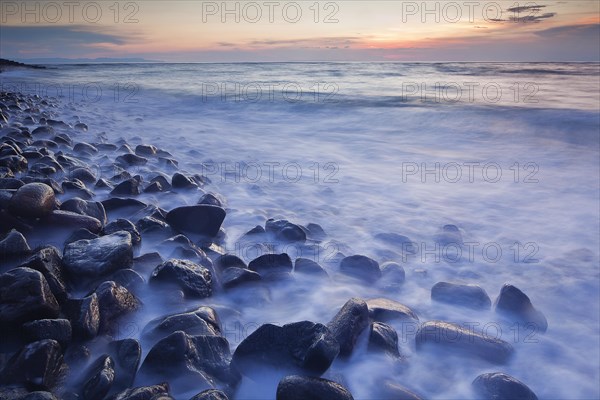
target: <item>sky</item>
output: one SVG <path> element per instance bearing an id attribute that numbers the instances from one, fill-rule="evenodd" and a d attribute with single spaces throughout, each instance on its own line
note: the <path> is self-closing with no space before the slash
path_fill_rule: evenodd
<path id="1" fill-rule="evenodd" d="M 0 2 L 0 57 L 17 60 L 56 58 L 80 59 L 109 58 L 135 58 L 173 62 L 331 61 L 600 61 L 600 0 L 585 0 L 524 2 L 500 0 L 492 1 L 373 1 L 367 0 L 309 1 L 196 1 L 192 0 L 102 1 L 4 1 Z"/>

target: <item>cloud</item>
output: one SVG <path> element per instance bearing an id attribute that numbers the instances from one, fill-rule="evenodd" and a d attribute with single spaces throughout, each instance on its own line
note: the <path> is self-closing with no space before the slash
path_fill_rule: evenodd
<path id="1" fill-rule="evenodd" d="M 540 14 L 543 8 L 548 7 L 545 5 L 526 5 L 522 6 L 510 7 L 505 11 L 512 14 L 508 19 L 490 19 L 490 21 L 497 22 L 505 22 L 528 23 L 538 23 L 542 21 L 556 16 L 557 14 L 553 12 L 548 12 Z"/>
<path id="2" fill-rule="evenodd" d="M 365 39 L 365 38 L 349 36 L 345 36 L 341 37 L 320 37 L 296 39 L 280 39 L 254 40 L 247 43 L 247 45 L 254 47 L 290 47 L 313 48 L 334 48 L 346 46 L 349 46 Z"/>
<path id="3" fill-rule="evenodd" d="M 543 13 L 545 14 L 537 15 L 529 15 L 521 17 L 517 17 L 513 16 L 509 18 L 512 22 L 531 23 L 531 22 L 536 23 L 540 22 L 542 20 L 550 18 L 556 16 L 556 13 Z"/>
<path id="4" fill-rule="evenodd" d="M 538 12 L 543 8 L 548 7 L 545 5 L 525 5 L 527 6 L 522 6 L 512 7 L 507 9 L 508 12 L 520 13 L 524 11 L 529 11 Z"/>
<path id="5" fill-rule="evenodd" d="M 588 39 L 598 43 L 600 36 L 600 24 L 580 24 L 576 25 L 569 25 L 550 28 L 534 32 L 536 35 L 548 38 L 553 38 L 562 37 L 562 38 L 575 36 L 584 39 Z"/>

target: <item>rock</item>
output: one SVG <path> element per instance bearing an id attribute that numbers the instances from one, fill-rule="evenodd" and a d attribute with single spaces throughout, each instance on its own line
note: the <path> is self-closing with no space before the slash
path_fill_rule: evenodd
<path id="1" fill-rule="evenodd" d="M 376 398 L 379 400 L 423 400 L 423 398 L 410 390 L 394 382 L 390 381 L 385 381 L 381 386 Z"/>
<path id="2" fill-rule="evenodd" d="M 222 272 L 228 268 L 234 267 L 240 269 L 247 269 L 247 265 L 243 260 L 236 256 L 231 254 L 225 254 L 216 258 L 214 264 L 216 271 Z"/>
<path id="3" fill-rule="evenodd" d="M 93 362 L 92 364 L 85 373 L 84 383 L 81 394 L 84 399 L 89 400 L 102 400 L 108 393 L 112 386 L 115 376 L 114 363 L 111 357 L 107 355 L 103 355 Z"/>
<path id="4" fill-rule="evenodd" d="M 140 234 L 133 223 L 126 219 L 121 219 L 121 218 L 111 222 L 104 227 L 103 232 L 106 236 L 120 231 L 125 231 L 130 233 L 133 246 L 136 246 L 140 244 L 142 239 Z"/>
<path id="5" fill-rule="evenodd" d="M 538 398 L 532 390 L 523 383 L 513 377 L 503 373 L 497 372 L 492 373 L 486 373 L 478 376 L 472 383 L 473 387 L 482 399 L 491 400 L 537 400 Z"/>
<path id="6" fill-rule="evenodd" d="M 392 300 L 384 298 L 377 298 L 373 299 L 370 299 L 366 301 L 369 311 L 370 318 L 376 321 L 385 322 L 396 320 L 405 321 L 419 321 L 418 317 L 415 312 L 408 307 L 402 304 Z"/>
<path id="7" fill-rule="evenodd" d="M 141 144 L 135 147 L 135 154 L 139 155 L 140 156 L 152 156 L 156 155 L 157 151 L 156 147 L 152 145 L 147 145 Z"/>
<path id="8" fill-rule="evenodd" d="M 100 309 L 97 294 L 94 293 L 82 299 L 70 300 L 67 308 L 73 331 L 73 335 L 83 339 L 90 339 L 95 337 L 98 333 L 100 325 Z"/>
<path id="9" fill-rule="evenodd" d="M 31 392 L 25 396 L 20 399 L 21 400 L 60 400 L 50 392 L 44 391 L 34 391 L 36 392 Z"/>
<path id="10" fill-rule="evenodd" d="M 157 193 L 165 191 L 165 190 L 162 185 L 158 182 L 151 182 L 149 185 L 144 188 L 143 192 L 146 193 Z"/>
<path id="11" fill-rule="evenodd" d="M 52 339 L 57 341 L 64 349 L 71 342 L 72 332 L 70 321 L 66 319 L 40 319 L 23 324 L 23 331 L 28 340 L 33 341 L 37 341 L 45 339 Z"/>
<path id="12" fill-rule="evenodd" d="M 390 326 L 380 322 L 374 322 L 370 324 L 369 341 L 369 350 L 382 351 L 395 357 L 401 357 L 398 348 L 398 336 L 396 331 Z"/>
<path id="13" fill-rule="evenodd" d="M 514 349 L 508 342 L 498 339 L 480 334 L 456 324 L 440 321 L 428 321 L 422 325 L 417 332 L 415 340 L 417 351 L 422 350 L 426 345 L 433 346 L 465 356 L 478 357 L 486 360 L 492 363 L 503 364 L 507 362 L 514 353 Z"/>
<path id="14" fill-rule="evenodd" d="M 137 221 L 136 226 L 137 230 L 141 233 L 148 234 L 161 234 L 169 237 L 172 233 L 172 231 L 168 224 L 156 218 L 148 216 Z"/>
<path id="15" fill-rule="evenodd" d="M 52 246 L 48 246 L 39 250 L 22 264 L 18 266 L 40 271 L 46 280 L 51 291 L 59 302 L 63 301 L 67 298 L 67 294 L 65 282 L 63 278 L 62 265 L 62 261 L 59 254 L 58 249 Z"/>
<path id="16" fill-rule="evenodd" d="M 123 286 L 128 290 L 134 293 L 138 289 L 142 286 L 145 282 L 144 278 L 138 273 L 132 269 L 120 269 L 110 275 L 109 280 L 113 281 L 119 285 Z"/>
<path id="17" fill-rule="evenodd" d="M 70 180 L 77 179 L 85 183 L 91 184 L 96 182 L 96 177 L 94 173 L 87 168 L 83 167 L 78 167 L 69 171 L 68 175 Z"/>
<path id="18" fill-rule="evenodd" d="M 282 272 L 291 272 L 293 268 L 292 261 L 288 254 L 284 253 L 280 254 L 265 254 L 258 257 L 251 261 L 248 266 L 248 269 L 252 270 L 261 274 L 265 273 Z"/>
<path id="19" fill-rule="evenodd" d="M 212 205 L 220 207 L 224 207 L 225 203 L 224 199 L 220 196 L 221 195 L 210 193 L 205 193 L 199 200 L 197 204 L 201 204 Z"/>
<path id="20" fill-rule="evenodd" d="M 130 178 L 123 181 L 116 186 L 114 188 L 111 192 L 112 195 L 135 196 L 141 194 L 141 183 L 138 179 L 134 178 Z"/>
<path id="21" fill-rule="evenodd" d="M 102 189 L 104 188 L 108 189 L 112 189 L 113 187 L 112 183 L 103 178 L 99 178 L 94 187 Z"/>
<path id="22" fill-rule="evenodd" d="M 151 281 L 166 282 L 173 283 L 183 290 L 187 296 L 204 298 L 212 295 L 212 273 L 206 268 L 190 261 L 177 259 L 170 259 L 160 265 L 154 270 L 150 279 Z"/>
<path id="23" fill-rule="evenodd" d="M 65 240 L 64 244 L 65 246 L 68 244 L 75 242 L 79 240 L 91 240 L 96 239 L 100 236 L 99 235 L 95 234 L 84 228 L 82 228 L 75 231 Z"/>
<path id="24" fill-rule="evenodd" d="M 0 242 L 0 257 L 8 257 L 17 256 L 29 253 L 31 250 L 25 238 L 21 233 L 14 229 L 13 228 Z"/>
<path id="25" fill-rule="evenodd" d="M 189 390 L 200 390 L 213 388 L 232 389 L 238 385 L 241 379 L 240 375 L 230 364 L 231 355 L 228 341 L 222 336 L 191 336 L 181 331 L 176 331 L 154 345 L 146 357 L 140 369 L 140 374 L 144 375 L 149 379 L 169 379 L 177 392 L 185 392 Z"/>
<path id="26" fill-rule="evenodd" d="M 265 227 L 265 231 L 271 234 L 278 240 L 285 242 L 304 242 L 306 239 L 306 234 L 304 230 L 298 225 L 292 223 L 286 220 L 278 220 L 270 219 L 266 221 Z"/>
<path id="27" fill-rule="evenodd" d="M 307 258 L 298 258 L 295 260 L 294 271 L 296 273 L 316 275 L 325 277 L 329 277 L 328 276 L 327 272 L 316 262 Z"/>
<path id="28" fill-rule="evenodd" d="M 52 293 L 46 280 L 40 272 L 29 268 L 16 268 L 0 275 L 0 323 L 17 323 L 44 318 L 54 318 L 58 316 L 60 309 L 58 302 Z"/>
<path id="29" fill-rule="evenodd" d="M 117 157 L 115 161 L 118 165 L 119 164 L 123 166 L 139 166 L 144 165 L 149 161 L 145 158 L 134 154 L 128 153 L 129 154 L 124 154 Z"/>
<path id="30" fill-rule="evenodd" d="M 54 193 L 51 187 L 42 183 L 29 183 L 20 187 L 13 196 L 9 205 L 9 210 L 16 215 L 27 218 L 38 218 L 43 217 L 51 213 L 56 206 L 56 201 Z"/>
<path id="31" fill-rule="evenodd" d="M 54 134 L 54 129 L 50 126 L 39 126 L 32 131 L 32 135 L 49 135 Z"/>
<path id="32" fill-rule="evenodd" d="M 463 246 L 463 240 L 462 235 L 458 227 L 454 225 L 449 224 L 444 226 L 443 227 L 440 233 L 436 234 L 434 238 L 435 241 L 443 246 Z"/>
<path id="33" fill-rule="evenodd" d="M 22 156 L 18 155 L 12 155 L 8 156 L 0 157 L 0 167 L 6 167 L 15 172 L 22 172 L 27 170 L 28 162 L 26 158 Z"/>
<path id="34" fill-rule="evenodd" d="M 165 176 L 161 175 L 158 175 L 149 181 L 152 183 L 158 183 L 164 192 L 165 191 L 171 190 L 172 187 L 169 181 Z"/>
<path id="35" fill-rule="evenodd" d="M 405 271 L 403 267 L 399 264 L 395 262 L 384 262 L 380 267 L 382 274 L 382 278 L 380 281 L 385 288 L 392 289 L 397 289 L 404 283 L 405 279 Z"/>
<path id="36" fill-rule="evenodd" d="M 22 181 L 22 180 L 14 178 L 0 178 L 0 189 L 14 189 L 14 190 L 18 189 L 24 185 L 26 184 Z"/>
<path id="37" fill-rule="evenodd" d="M 252 374 L 261 373 L 256 367 L 266 364 L 280 371 L 301 371 L 320 375 L 327 370 L 339 352 L 339 344 L 326 326 L 308 321 L 303 321 L 279 326 L 271 324 L 265 324 L 261 326 L 241 342 L 234 353 L 232 362 L 243 374 L 251 376 Z"/>
<path id="38" fill-rule="evenodd" d="M 305 227 L 308 231 L 308 237 L 311 239 L 320 241 L 325 239 L 327 236 L 325 232 L 322 227 L 318 224 L 314 223 L 310 223 Z"/>
<path id="39" fill-rule="evenodd" d="M 28 388 L 34 390 L 51 390 L 65 374 L 66 370 L 60 345 L 56 340 L 46 339 L 28 344 L 12 357 L 2 372 L 1 377 L 2 383 L 23 384 Z"/>
<path id="40" fill-rule="evenodd" d="M 114 363 L 115 376 L 111 391 L 120 391 L 128 388 L 132 386 L 141 360 L 142 349 L 140 343 L 134 339 L 124 339 L 110 342 L 109 345 L 108 350 Z"/>
<path id="41" fill-rule="evenodd" d="M 115 395 L 112 400 L 165 400 L 169 398 L 169 385 L 166 383 L 156 385 L 143 387 L 132 388 L 124 390 Z"/>
<path id="42" fill-rule="evenodd" d="M 74 229 L 86 229 L 93 233 L 99 233 L 102 228 L 102 223 L 95 218 L 85 215 L 78 214 L 73 212 L 60 210 L 54 210 L 46 217 L 42 221 L 45 225 L 59 228 L 76 230 Z"/>
<path id="43" fill-rule="evenodd" d="M 147 205 L 139 200 L 128 198 L 111 198 L 103 201 L 101 201 L 107 212 L 115 211 L 125 209 L 129 210 L 133 213 L 145 208 Z"/>
<path id="44" fill-rule="evenodd" d="M 293 375 L 284 377 L 278 384 L 276 396 L 276 400 L 303 400 L 307 399 L 316 400 L 353 400 L 353 397 L 349 391 L 341 385 L 335 382 L 321 378 L 306 376 Z"/>
<path id="45" fill-rule="evenodd" d="M 532 325 L 535 331 L 546 332 L 548 325 L 546 318 L 543 313 L 537 310 L 532 304 L 528 296 L 515 286 L 506 283 L 502 288 L 498 297 L 495 302 L 495 311 L 512 318 L 518 322 L 525 324 Z"/>
<path id="46" fill-rule="evenodd" d="M 80 123 L 76 123 L 74 126 L 75 129 L 85 132 L 88 131 L 88 126 L 84 123 L 78 122 Z"/>
<path id="47" fill-rule="evenodd" d="M 190 400 L 229 400 L 229 399 L 225 393 L 219 390 L 213 389 L 207 389 L 196 395 L 191 398 Z"/>
<path id="48" fill-rule="evenodd" d="M 197 188 L 196 184 L 193 180 L 186 176 L 178 172 L 177 172 L 173 175 L 172 179 L 171 184 L 173 188 L 187 189 L 192 188 Z"/>
<path id="49" fill-rule="evenodd" d="M 221 283 L 223 288 L 230 289 L 242 285 L 254 282 L 261 281 L 261 276 L 257 273 L 248 269 L 234 267 L 230 267 L 221 272 Z"/>
<path id="50" fill-rule="evenodd" d="M 476 285 L 470 284 L 460 284 L 445 282 L 438 282 L 431 288 L 431 299 L 437 301 L 446 303 L 459 305 L 474 309 L 489 309 L 491 306 L 491 301 L 485 290 Z"/>
<path id="51" fill-rule="evenodd" d="M 219 207 L 208 205 L 197 205 L 193 206 L 186 206 L 176 208 L 167 213 L 166 220 L 169 225 L 177 231 L 184 233 L 192 233 L 207 237 L 213 237 L 217 235 L 226 215 L 225 210 Z"/>
<path id="52" fill-rule="evenodd" d="M 92 155 L 97 153 L 98 149 L 94 146 L 90 144 L 83 142 L 79 142 L 81 143 L 76 143 L 73 148 L 73 151 L 77 153 L 88 155 Z"/>
<path id="53" fill-rule="evenodd" d="M 151 340 L 155 340 L 163 338 L 177 331 L 182 331 L 189 335 L 198 336 L 198 335 L 213 336 L 221 336 L 220 324 L 216 312 L 210 307 L 203 306 L 194 310 L 182 313 L 169 315 L 152 320 L 143 329 L 142 335 Z"/>
<path id="54" fill-rule="evenodd" d="M 99 332 L 108 332 L 112 331 L 113 322 L 123 315 L 136 310 L 139 306 L 139 301 L 125 288 L 117 284 L 113 281 L 106 281 L 99 285 L 95 292 L 98 298 L 98 303 L 100 315 L 100 321 Z"/>
<path id="55" fill-rule="evenodd" d="M 66 271 L 73 277 L 97 277 L 108 274 L 118 269 L 129 268 L 133 265 L 133 250 L 130 232 L 120 231 L 115 233 L 92 240 L 80 240 L 65 246 L 63 258 L 63 264 Z"/>
<path id="56" fill-rule="evenodd" d="M 107 221 L 107 217 L 106 212 L 103 205 L 99 202 L 87 201 L 77 197 L 64 201 L 60 208 L 61 210 L 73 212 L 78 214 L 92 217 L 98 220 L 102 225 L 106 225 Z"/>
<path id="57" fill-rule="evenodd" d="M 347 257 L 341 260 L 340 268 L 341 272 L 364 281 L 368 283 L 372 283 L 378 280 L 381 276 L 381 271 L 378 263 L 374 260 L 363 255 L 355 255 Z"/>
<path id="58" fill-rule="evenodd" d="M 331 333 L 338 342 L 341 356 L 348 356 L 352 353 L 355 344 L 359 335 L 369 325 L 369 311 L 366 303 L 362 299 L 352 298 L 346 302 L 340 310 L 327 325 Z"/>

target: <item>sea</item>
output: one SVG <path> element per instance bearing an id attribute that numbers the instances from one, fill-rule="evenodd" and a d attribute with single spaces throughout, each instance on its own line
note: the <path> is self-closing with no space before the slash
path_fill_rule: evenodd
<path id="1" fill-rule="evenodd" d="M 85 122 L 91 134 L 109 143 L 152 144 L 171 153 L 183 172 L 207 176 L 211 182 L 203 190 L 220 194 L 226 199 L 225 250 L 249 261 L 266 250 L 239 240 L 245 232 L 273 217 L 299 224 L 318 223 L 328 236 L 312 247 L 274 243 L 267 251 L 287 252 L 292 258 L 307 257 L 326 267 L 331 279 L 298 276 L 295 281 L 272 285 L 268 294 L 225 292 L 200 301 L 173 302 L 149 292 L 143 297 L 144 307 L 125 322 L 119 336 L 140 338 L 144 325 L 153 318 L 203 304 L 216 307 L 232 350 L 262 323 L 282 324 L 303 320 L 327 323 L 349 298 L 389 298 L 413 308 L 422 323 L 433 319 L 453 322 L 510 342 L 517 352 L 509 364 L 500 366 L 480 360 L 415 350 L 414 329 L 394 320 L 390 324 L 397 330 L 402 361 L 367 351 L 367 334 L 362 335 L 351 358 L 335 361 L 326 376 L 343 382 L 357 399 L 373 399 L 382 381 L 391 380 L 429 399 L 473 399 L 472 380 L 481 373 L 502 371 L 526 383 L 541 399 L 599 399 L 600 389 L 600 63 L 470 63 L 321 62 L 309 63 L 82 64 L 48 65 L 46 69 L 6 71 L 0 74 L 0 89 L 56 98 L 56 114 L 67 123 Z M 490 310 L 479 311 L 431 301 L 431 286 L 440 281 L 479 284 L 494 301 L 505 283 L 513 284 L 526 293 L 548 320 L 547 333 L 512 322 Z M 367 285 L 344 277 L 336 270 L 341 256 L 363 253 L 381 263 L 398 262 L 406 272 L 405 282 L 395 286 L 382 282 Z M 276 370 L 262 382 L 244 379 L 236 396 L 240 399 L 274 399 Z M 198 202 L 200 192 L 166 195 L 142 194 L 140 200 L 168 209 Z M 447 224 L 459 228 L 463 244 L 447 245 L 437 239 Z M 409 250 L 388 238 L 406 235 L 415 246 Z M 157 250 L 157 243 L 143 242 L 140 254 Z M 145 356 L 152 344 L 142 342 Z M 109 194 L 96 192 L 99 201 Z M 190 398 L 191 392 L 176 398 Z"/>

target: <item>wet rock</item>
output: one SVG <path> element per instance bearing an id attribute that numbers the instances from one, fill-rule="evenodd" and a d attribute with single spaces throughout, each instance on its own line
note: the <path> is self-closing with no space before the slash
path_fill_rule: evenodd
<path id="1" fill-rule="evenodd" d="M 115 161 L 118 164 L 125 166 L 139 166 L 144 165 L 149 161 L 145 158 L 134 154 L 128 153 L 129 154 L 124 154 L 117 157 Z"/>
<path id="2" fill-rule="evenodd" d="M 74 128 L 81 131 L 86 132 L 88 131 L 88 126 L 84 123 L 79 122 L 74 125 Z"/>
<path id="3" fill-rule="evenodd" d="M 229 399 L 225 393 L 219 390 L 215 389 L 208 389 L 206 390 L 201 392 L 191 398 L 190 400 L 229 400 Z"/>
<path id="4" fill-rule="evenodd" d="M 76 197 L 63 202 L 60 208 L 61 210 L 73 212 L 78 214 L 92 217 L 100 221 L 103 226 L 107 223 L 107 217 L 106 212 L 103 205 L 99 202 L 87 201 Z"/>
<path id="5" fill-rule="evenodd" d="M 140 233 L 149 234 L 158 234 L 166 236 L 170 236 L 172 233 L 172 231 L 168 224 L 156 218 L 148 216 L 139 220 L 136 224 L 136 228 Z"/>
<path id="6" fill-rule="evenodd" d="M 67 311 L 72 325 L 73 335 L 83 339 L 89 339 L 93 338 L 98 334 L 100 323 L 100 311 L 97 294 L 94 293 L 82 299 L 70 300 L 67 306 Z"/>
<path id="7" fill-rule="evenodd" d="M 55 210 L 42 220 L 43 224 L 58 228 L 75 230 L 76 229 L 86 229 L 93 233 L 99 233 L 102 228 L 102 223 L 97 219 L 89 216 L 67 211 L 59 210 Z"/>
<path id="8" fill-rule="evenodd" d="M 382 278 L 380 281 L 385 288 L 392 289 L 397 289 L 404 283 L 405 279 L 405 271 L 403 267 L 399 264 L 395 262 L 384 262 L 380 267 L 382 274 Z"/>
<path id="9" fill-rule="evenodd" d="M 130 178 L 123 181 L 116 186 L 114 188 L 111 192 L 112 195 L 119 195 L 128 196 L 132 195 L 135 196 L 141 194 L 141 181 L 135 178 Z"/>
<path id="10" fill-rule="evenodd" d="M 21 384 L 31 390 L 49 390 L 53 388 L 64 375 L 66 371 L 66 364 L 64 364 L 62 352 L 60 344 L 56 341 L 51 339 L 46 339 L 28 344 L 12 357 L 2 372 L 1 377 L 3 383 Z"/>
<path id="11" fill-rule="evenodd" d="M 112 143 L 97 143 L 99 144 L 95 144 L 95 146 L 98 150 L 106 152 L 113 152 L 117 150 L 117 145 Z"/>
<path id="12" fill-rule="evenodd" d="M 112 400 L 161 400 L 169 398 L 169 385 L 166 383 L 156 385 L 126 389 L 116 394 Z"/>
<path id="13" fill-rule="evenodd" d="M 491 301 L 485 290 L 476 285 L 470 284 L 460 284 L 445 282 L 438 282 L 431 288 L 431 298 L 436 301 L 463 306 L 474 309 L 489 309 L 491 306 Z"/>
<path id="14" fill-rule="evenodd" d="M 199 200 L 197 204 L 201 204 L 212 205 L 220 207 L 224 207 L 225 203 L 224 199 L 220 196 L 221 195 L 211 193 L 207 193 L 202 196 Z"/>
<path id="15" fill-rule="evenodd" d="M 40 319 L 23 324 L 23 332 L 29 341 L 37 341 L 45 339 L 52 339 L 57 341 L 64 349 L 71 342 L 72 332 L 70 321 L 66 319 Z"/>
<path id="16" fill-rule="evenodd" d="M 265 231 L 271 234 L 278 240 L 285 242 L 305 242 L 306 238 L 306 234 L 304 230 L 298 225 L 292 223 L 286 220 L 278 220 L 270 219 L 266 221 L 265 227 Z"/>
<path id="17" fill-rule="evenodd" d="M 222 336 L 190 336 L 180 330 L 163 339 L 153 346 L 144 361 L 139 372 L 150 379 L 168 379 L 177 393 L 189 390 L 199 390 L 212 388 L 233 389 L 239 384 L 241 377 L 235 369 L 230 366 L 231 355 L 228 341 Z"/>
<path id="18" fill-rule="evenodd" d="M 385 322 L 396 320 L 403 321 L 419 321 L 418 317 L 415 312 L 408 307 L 398 302 L 384 298 L 376 298 L 374 299 L 370 299 L 366 301 L 369 311 L 370 318 L 376 321 Z"/>
<path id="19" fill-rule="evenodd" d="M 0 323 L 18 323 L 43 318 L 54 318 L 58 316 L 60 310 L 58 302 L 52 293 L 46 280 L 40 272 L 29 268 L 16 268 L 0 275 Z"/>
<path id="20" fill-rule="evenodd" d="M 69 179 L 77 179 L 85 183 L 91 184 L 96 182 L 96 177 L 94 173 L 90 170 L 88 168 L 82 167 L 78 167 L 68 172 Z"/>
<path id="21" fill-rule="evenodd" d="M 52 293 L 59 302 L 65 301 L 67 295 L 65 282 L 63 278 L 62 265 L 62 261 L 58 249 L 52 246 L 48 246 L 39 250 L 23 263 L 19 267 L 29 268 L 41 272 L 46 280 Z"/>
<path id="22" fill-rule="evenodd" d="M 113 281 L 119 285 L 124 287 L 131 292 L 134 293 L 146 282 L 142 276 L 132 269 L 121 269 L 110 275 L 109 280 Z"/>
<path id="23" fill-rule="evenodd" d="M 8 156 L 0 157 L 0 167 L 6 167 L 15 172 L 21 172 L 26 171 L 28 166 L 28 162 L 26 158 L 22 156 L 18 155 L 12 155 Z"/>
<path id="24" fill-rule="evenodd" d="M 75 242 L 79 240 L 91 240 L 96 239 L 100 236 L 99 235 L 95 234 L 84 228 L 82 228 L 75 231 L 65 240 L 64 244 L 65 246 L 68 244 Z"/>
<path id="25" fill-rule="evenodd" d="M 165 190 L 162 185 L 158 182 L 151 182 L 149 185 L 144 188 L 143 192 L 146 193 L 157 193 L 165 191 Z"/>
<path id="26" fill-rule="evenodd" d="M 56 201 L 54 192 L 51 187 L 42 183 L 29 183 L 20 187 L 13 196 L 10 202 L 9 207 L 10 211 L 19 216 L 27 218 L 39 218 L 50 214 L 56 206 Z"/>
<path id="27" fill-rule="evenodd" d="M 381 386 L 376 398 L 382 400 L 423 400 L 423 397 L 419 396 L 409 389 L 394 382 L 386 381 Z"/>
<path id="28" fill-rule="evenodd" d="M 166 219 L 168 224 L 174 229 L 183 233 L 192 233 L 208 237 L 213 237 L 217 235 L 226 214 L 224 209 L 215 206 L 207 205 L 197 205 L 193 206 L 186 206 L 176 208 L 167 213 Z"/>
<path id="29" fill-rule="evenodd" d="M 181 288 L 187 296 L 204 298 L 212 295 L 212 274 L 207 268 L 186 260 L 174 259 L 170 259 L 157 267 L 153 272 L 150 280 L 157 282 L 166 282 L 174 284 Z"/>
<path id="30" fill-rule="evenodd" d="M 382 351 L 395 357 L 399 357 L 400 356 L 398 348 L 398 336 L 396 331 L 389 325 L 379 322 L 374 322 L 370 324 L 369 341 L 369 350 Z"/>
<path id="31" fill-rule="evenodd" d="M 178 172 L 177 172 L 173 175 L 172 179 L 171 184 L 173 188 L 180 189 L 186 189 L 197 188 L 197 184 L 190 178 Z"/>
<path id="32" fill-rule="evenodd" d="M 421 350 L 426 346 L 434 346 L 438 348 L 464 356 L 476 357 L 484 359 L 492 363 L 503 364 L 507 362 L 514 353 L 514 349 L 508 342 L 481 334 L 455 324 L 441 321 L 428 321 L 422 325 L 417 332 L 415 340 L 417 351 Z"/>
<path id="33" fill-rule="evenodd" d="M 234 267 L 230 267 L 225 269 L 221 274 L 221 284 L 225 289 L 229 289 L 250 283 L 261 281 L 261 276 L 257 273 L 248 269 Z"/>
<path id="34" fill-rule="evenodd" d="M 125 231 L 130 233 L 133 246 L 136 246 L 140 244 L 142 239 L 140 234 L 133 223 L 126 219 L 118 219 L 111 222 L 104 227 L 103 231 L 105 235 L 109 235 L 121 231 Z"/>
<path id="35" fill-rule="evenodd" d="M 136 154 L 140 156 L 146 156 L 144 157 L 152 156 L 156 155 L 157 151 L 157 149 L 155 146 L 151 145 L 139 144 L 141 145 L 136 146 L 135 150 L 135 154 Z"/>
<path id="36" fill-rule="evenodd" d="M 81 394 L 84 399 L 89 400 L 102 400 L 111 389 L 115 376 L 114 363 L 111 357 L 107 355 L 103 355 L 94 361 L 84 374 L 85 377 Z"/>
<path id="37" fill-rule="evenodd" d="M 360 279 L 368 283 L 372 283 L 378 280 L 381 276 L 381 271 L 378 263 L 374 260 L 363 255 L 352 255 L 354 256 L 345 257 L 340 264 L 340 271 L 347 275 Z"/>
<path id="38" fill-rule="evenodd" d="M 111 198 L 106 200 L 102 201 L 103 206 L 104 206 L 106 211 L 109 212 L 121 210 L 129 210 L 133 213 L 146 208 L 146 204 L 138 200 L 130 198 Z"/>
<path id="39" fill-rule="evenodd" d="M 63 264 L 66 271 L 73 277 L 98 277 L 115 271 L 118 269 L 128 268 L 132 266 L 133 262 L 133 250 L 130 232 L 121 231 L 91 240 L 82 240 L 66 245 L 63 254 Z"/>
<path id="40" fill-rule="evenodd" d="M 124 339 L 109 343 L 108 350 L 114 362 L 115 377 L 113 383 L 111 391 L 120 391 L 132 386 L 140 363 L 142 350 L 139 342 L 134 339 Z"/>
<path id="41" fill-rule="evenodd" d="M 112 189 L 114 186 L 104 178 L 101 178 L 96 182 L 95 187 L 101 189 Z"/>
<path id="42" fill-rule="evenodd" d="M 534 327 L 535 331 L 546 332 L 548 325 L 546 318 L 543 313 L 537 310 L 532 304 L 528 296 L 515 286 L 506 283 L 502 288 L 500 293 L 495 302 L 495 311 L 513 319 L 518 322 L 525 324 L 529 324 Z"/>
<path id="43" fill-rule="evenodd" d="M 145 326 L 142 335 L 151 340 L 156 340 L 167 336 L 177 331 L 182 331 L 189 335 L 198 336 L 198 335 L 221 336 L 220 325 L 216 312 L 210 307 L 203 306 L 194 310 L 182 313 L 174 314 L 152 320 Z"/>
<path id="44" fill-rule="evenodd" d="M 31 392 L 25 396 L 20 399 L 21 400 L 59 400 L 55 395 L 50 392 L 44 391 L 34 391 L 36 392 Z"/>
<path id="45" fill-rule="evenodd" d="M 295 273 L 299 273 L 312 275 L 316 275 L 324 277 L 328 277 L 327 272 L 316 262 L 307 258 L 298 258 L 295 260 L 294 271 Z"/>
<path id="46" fill-rule="evenodd" d="M 472 383 L 473 387 L 481 399 L 490 400 L 536 400 L 538 399 L 534 392 L 523 383 L 513 377 L 503 373 L 497 372 L 492 373 L 486 373 L 478 376 Z"/>
<path id="47" fill-rule="evenodd" d="M 463 246 L 463 240 L 462 235 L 458 227 L 454 225 L 449 224 L 444 226 L 440 232 L 433 237 L 435 241 L 443 246 Z"/>
<path id="48" fill-rule="evenodd" d="M 50 135 L 54 134 L 54 129 L 50 126 L 40 126 L 36 128 L 31 132 L 33 136 L 40 135 Z"/>
<path id="49" fill-rule="evenodd" d="M 302 371 L 320 375 L 327 370 L 339 352 L 339 344 L 326 326 L 308 321 L 303 321 L 280 326 L 265 323 L 241 342 L 235 351 L 233 357 L 233 363 L 243 374 L 251 376 L 261 371 L 255 367 L 266 364 L 281 371 Z"/>
<path id="50" fill-rule="evenodd" d="M 248 266 L 248 269 L 263 274 L 277 272 L 291 272 L 293 268 L 292 262 L 288 254 L 284 253 L 280 254 L 265 254 L 258 257 L 251 261 Z"/>
<path id="51" fill-rule="evenodd" d="M 29 253 L 31 250 L 24 236 L 18 231 L 13 229 L 0 241 L 0 257 L 9 257 L 23 255 Z"/>
<path id="52" fill-rule="evenodd" d="M 100 314 L 100 321 L 99 332 L 108 332 L 112 331 L 112 324 L 120 317 L 125 314 L 136 310 L 140 305 L 138 300 L 125 288 L 112 281 L 106 281 L 99 285 L 95 292 L 98 298 L 98 303 Z"/>
<path id="53" fill-rule="evenodd" d="M 340 356 L 349 356 L 352 352 L 358 337 L 361 333 L 369 324 L 369 311 L 366 302 L 361 299 L 355 298 L 348 300 L 336 315 L 327 325 L 332 334 L 339 344 Z"/>
<path id="54" fill-rule="evenodd" d="M 152 183 L 158 183 L 164 191 L 169 191 L 172 187 L 169 181 L 165 176 L 161 175 L 158 175 L 149 181 Z"/>
<path id="55" fill-rule="evenodd" d="M 0 189 L 18 189 L 24 185 L 25 184 L 22 180 L 14 178 L 1 178 L 0 181 Z"/>
<path id="56" fill-rule="evenodd" d="M 80 154 L 91 155 L 98 153 L 98 149 L 94 146 L 90 144 L 83 142 L 79 142 L 81 143 L 76 143 L 73 147 L 73 151 Z"/>
<path id="57" fill-rule="evenodd" d="M 225 254 L 216 258 L 214 264 L 216 271 L 220 272 L 232 267 L 242 269 L 247 269 L 247 265 L 243 260 L 236 256 L 231 254 Z"/>
<path id="58" fill-rule="evenodd" d="M 319 224 L 314 223 L 310 223 L 305 227 L 308 231 L 308 235 L 307 236 L 311 239 L 320 241 L 325 239 L 327 236 L 324 230 Z"/>
<path id="59" fill-rule="evenodd" d="M 321 378 L 306 376 L 293 375 L 283 378 L 278 384 L 276 396 L 276 400 L 303 400 L 307 399 L 316 400 L 353 400 L 353 397 L 349 391 L 341 385 L 335 382 Z"/>

